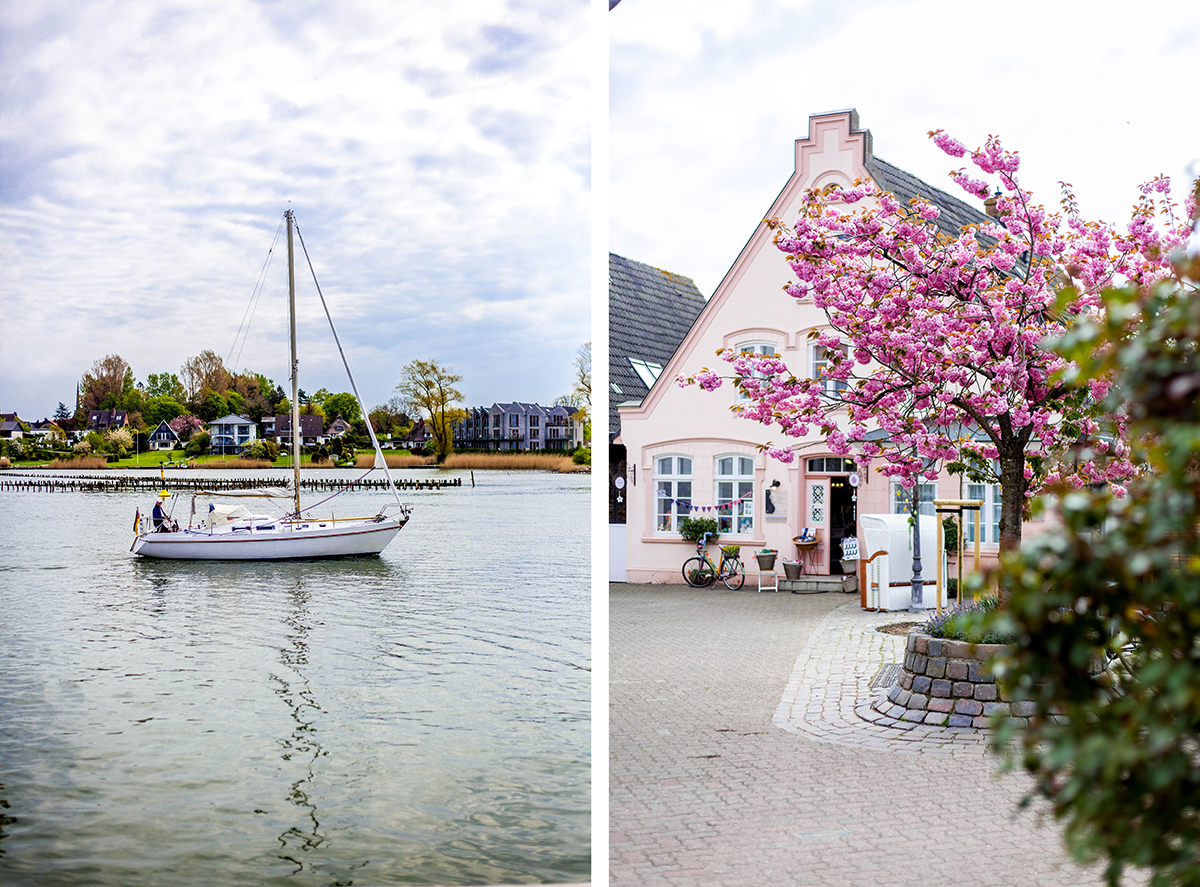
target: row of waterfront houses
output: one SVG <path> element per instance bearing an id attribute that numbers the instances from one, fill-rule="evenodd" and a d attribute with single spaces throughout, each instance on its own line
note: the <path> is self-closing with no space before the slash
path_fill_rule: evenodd
<path id="1" fill-rule="evenodd" d="M 569 451 L 583 445 L 584 429 L 576 407 L 560 406 L 544 407 L 537 404 L 514 402 L 470 409 L 466 419 L 456 425 L 453 434 L 454 445 L 461 449 L 524 450 L 555 449 Z M 259 439 L 273 440 L 284 446 L 291 441 L 291 414 L 264 417 L 261 422 L 232 414 L 207 423 L 211 453 L 231 455 L 245 452 Z M 352 427 L 340 414 L 326 426 L 321 415 L 300 415 L 301 446 L 312 447 L 321 446 L 349 431 Z M 112 430 L 130 427 L 128 412 L 123 410 L 94 410 L 89 412 L 85 427 L 65 436 L 76 441 L 90 432 L 104 433 Z M 0 438 L 38 437 L 62 430 L 50 420 L 26 424 L 13 414 L 0 414 Z M 179 434 L 164 420 L 148 434 L 148 447 L 154 450 L 172 450 L 183 445 Z M 419 420 L 397 443 L 409 448 L 425 446 L 433 436 L 427 421 Z"/>
<path id="2" fill-rule="evenodd" d="M 572 450 L 584 445 L 584 428 L 577 408 L 561 405 L 546 407 L 533 403 L 495 403 L 490 407 L 475 407 L 468 411 L 467 417 L 456 425 L 453 431 L 454 447 L 461 449 L 508 450 Z"/>

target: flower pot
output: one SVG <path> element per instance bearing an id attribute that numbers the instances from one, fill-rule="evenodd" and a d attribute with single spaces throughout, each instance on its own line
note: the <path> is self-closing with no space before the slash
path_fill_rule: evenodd
<path id="1" fill-rule="evenodd" d="M 796 561 L 785 561 L 783 565 L 786 579 L 795 580 L 802 578 L 803 568 L 803 563 Z"/>
<path id="2" fill-rule="evenodd" d="M 758 553 L 755 555 L 758 565 L 760 571 L 765 571 L 774 570 L 777 552 Z"/>

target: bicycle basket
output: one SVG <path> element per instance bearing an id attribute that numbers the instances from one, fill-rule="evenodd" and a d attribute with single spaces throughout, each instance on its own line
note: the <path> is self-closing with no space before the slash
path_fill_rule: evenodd
<path id="1" fill-rule="evenodd" d="M 721 550 L 724 556 L 728 558 L 740 558 L 740 546 L 734 545 L 728 545 L 726 546 L 721 546 Z"/>

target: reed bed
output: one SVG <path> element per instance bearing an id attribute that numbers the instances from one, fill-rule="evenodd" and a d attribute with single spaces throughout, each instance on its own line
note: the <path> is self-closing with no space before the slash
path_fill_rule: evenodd
<path id="1" fill-rule="evenodd" d="M 450 455 L 442 466 L 451 469 L 541 470 L 547 471 L 568 472 L 578 469 L 569 455 L 562 455 L 531 453 L 456 453 Z"/>
<path id="2" fill-rule="evenodd" d="M 51 469 L 76 470 L 91 470 L 107 468 L 108 464 L 106 458 L 94 456 L 81 456 L 68 459 L 53 459 L 47 467 Z"/>
<path id="3" fill-rule="evenodd" d="M 384 458 L 388 468 L 404 469 L 429 465 L 433 464 L 433 457 L 404 454 L 385 454 Z M 375 458 L 374 454 L 361 454 L 356 457 L 355 467 L 365 469 L 373 467 Z"/>
<path id="4" fill-rule="evenodd" d="M 191 467 L 202 469 L 264 469 L 276 467 L 271 461 L 263 459 L 239 458 L 222 461 L 212 461 L 195 464 Z"/>
<path id="5" fill-rule="evenodd" d="M 560 455 L 536 453 L 453 453 L 440 467 L 450 469 L 536 470 L 561 472 L 588 471 L 590 466 L 575 465 L 569 455 Z M 397 469 L 435 466 L 435 459 L 431 456 L 384 454 L 388 468 Z M 373 466 L 375 457 L 371 454 L 359 454 L 356 459 L 356 468 L 366 469 Z"/>

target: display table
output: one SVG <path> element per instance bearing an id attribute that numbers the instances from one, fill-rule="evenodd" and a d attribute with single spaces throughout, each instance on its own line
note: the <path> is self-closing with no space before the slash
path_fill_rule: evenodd
<path id="1" fill-rule="evenodd" d="M 797 548 L 798 554 L 797 558 L 803 566 L 801 572 L 815 573 L 820 564 L 820 560 L 817 554 L 820 544 L 819 539 L 813 539 L 801 542 L 801 537 L 794 537 L 793 541 Z"/>

